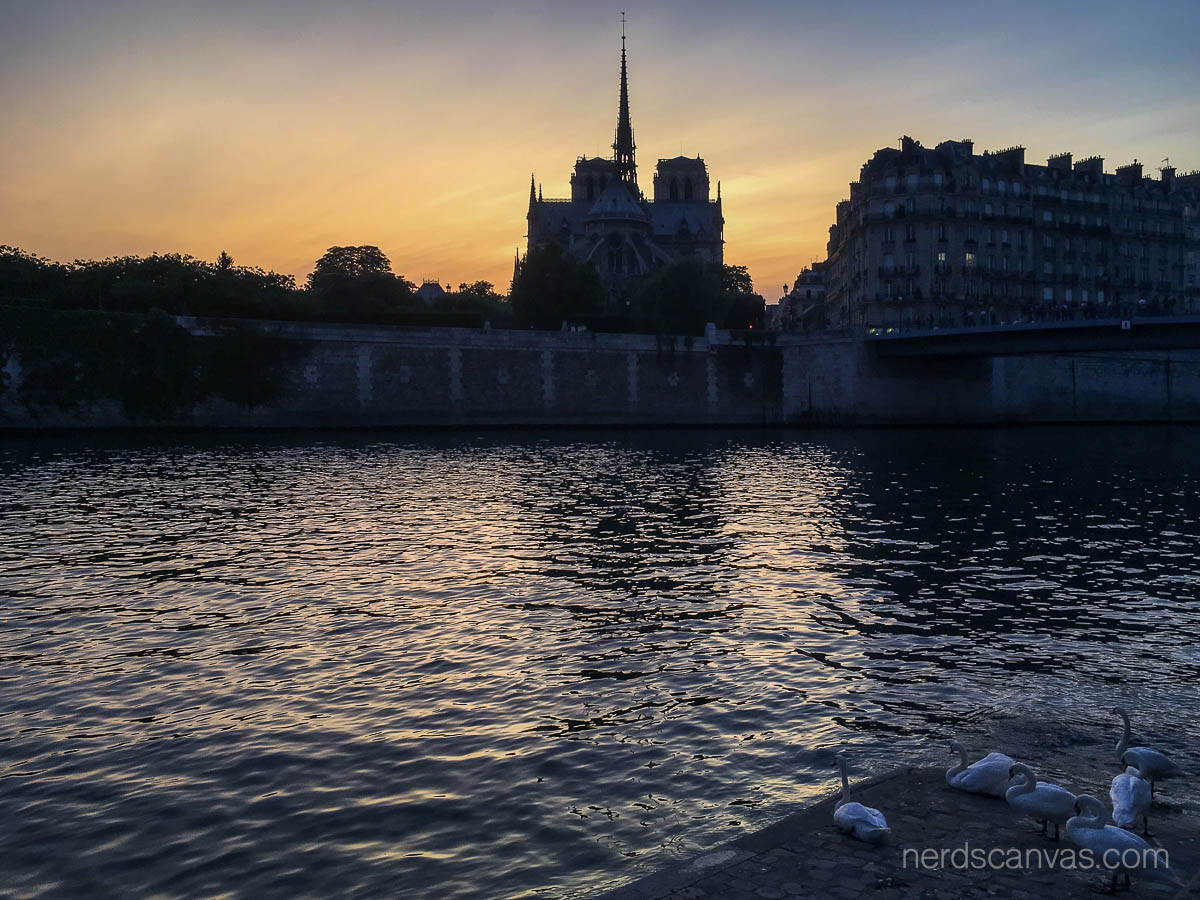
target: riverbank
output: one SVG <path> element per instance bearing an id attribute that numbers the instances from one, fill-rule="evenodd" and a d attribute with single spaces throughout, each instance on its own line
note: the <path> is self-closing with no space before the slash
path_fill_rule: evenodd
<path id="1" fill-rule="evenodd" d="M 0 433 L 57 429 L 177 429 L 540 426 L 954 425 L 958 424 L 1200 422 L 1200 348 L 1130 344 L 1091 334 L 1092 344 L 1042 342 L 977 344 L 978 336 L 932 335 L 909 345 L 873 343 L 850 333 L 803 336 L 709 330 L 701 337 L 225 320 L 0 307 L 0 422 Z"/>
<path id="2" fill-rule="evenodd" d="M 963 793 L 947 787 L 942 766 L 904 767 L 853 785 L 854 799 L 883 811 L 893 834 L 887 846 L 875 847 L 842 835 L 831 824 L 838 795 L 832 794 L 768 827 L 604 894 L 601 900 L 649 900 L 653 898 L 753 900 L 793 897 L 833 898 L 931 898 L 1089 898 L 1107 891 L 1111 880 L 1105 871 L 1072 869 L 1062 863 L 1074 843 L 1042 836 L 1033 820 L 1020 815 L 1001 800 Z M 1200 794 L 1193 778 L 1161 784 L 1150 817 L 1151 843 L 1168 851 L 1171 868 L 1181 884 L 1135 877 L 1125 896 L 1153 898 L 1200 897 Z M 1036 767 L 1041 778 L 1108 801 L 1109 782 L 1116 769 L 1110 762 L 1111 746 L 1104 741 L 1079 746 L 1078 735 L 1063 730 L 1058 747 L 1049 748 Z M 1056 730 L 1047 725 L 1043 734 L 1017 741 L 1014 758 L 1033 759 L 1021 750 L 1046 749 L 1045 738 Z M 969 852 L 1000 850 L 996 857 L 1014 861 L 998 867 L 971 867 Z M 1195 759 L 1185 761 L 1194 772 Z"/>

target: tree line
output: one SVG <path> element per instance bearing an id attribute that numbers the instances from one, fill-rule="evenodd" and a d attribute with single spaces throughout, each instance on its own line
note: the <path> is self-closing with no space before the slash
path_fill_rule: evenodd
<path id="1" fill-rule="evenodd" d="M 457 325 L 477 327 L 559 329 L 564 323 L 585 325 L 592 330 L 701 335 L 706 322 L 733 329 L 762 328 L 764 300 L 754 293 L 745 267 L 715 265 L 689 259 L 666 265 L 617 294 L 606 290 L 591 264 L 579 262 L 555 244 L 534 249 L 519 263 L 509 296 L 501 296 L 489 281 L 464 283 L 427 301 L 414 283 L 393 271 L 389 258 L 375 245 L 329 247 L 302 286 L 291 276 L 237 263 L 224 251 L 212 262 L 181 254 L 158 254 L 58 263 L 10 246 L 0 246 L 0 304 L 36 306 L 53 309 L 143 313 L 158 310 L 172 315 L 378 324 Z"/>

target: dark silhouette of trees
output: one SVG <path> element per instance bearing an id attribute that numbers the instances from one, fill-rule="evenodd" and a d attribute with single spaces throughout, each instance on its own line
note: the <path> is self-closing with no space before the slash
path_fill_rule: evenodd
<path id="1" fill-rule="evenodd" d="M 559 329 L 563 321 L 578 322 L 601 314 L 604 309 L 605 291 L 593 266 L 578 261 L 556 244 L 551 243 L 531 250 L 519 264 L 510 296 L 514 316 L 519 324 L 541 329 Z"/>
<path id="2" fill-rule="evenodd" d="M 0 246 L 0 304 L 136 313 L 158 310 L 171 315 L 411 325 L 516 326 L 558 330 L 564 320 L 600 330 L 634 330 L 652 333 L 701 334 L 707 321 L 728 328 L 762 327 L 764 304 L 744 267 L 716 266 L 689 259 L 673 263 L 632 284 L 620 297 L 609 299 L 595 269 L 553 244 L 535 249 L 520 263 L 509 301 L 488 281 L 465 282 L 427 307 L 415 294 L 414 285 L 392 271 L 390 260 L 377 246 L 332 247 L 319 259 L 304 288 L 298 288 L 292 276 L 238 264 L 223 251 L 214 263 L 179 254 L 160 254 L 58 263 L 12 247 Z"/>
<path id="3" fill-rule="evenodd" d="M 460 283 L 458 287 L 458 293 L 461 295 L 471 295 L 479 297 L 488 298 L 500 299 L 500 295 L 496 293 L 493 283 L 485 280 L 479 280 L 473 283 Z"/>
<path id="4" fill-rule="evenodd" d="M 306 313 L 307 297 L 297 290 L 293 277 L 256 268 L 235 266 L 226 253 L 224 262 L 210 263 L 180 254 L 156 254 L 146 257 L 127 256 L 95 261 L 77 260 L 70 264 L 55 263 L 11 247 L 0 247 L 0 302 L 14 302 L 66 309 L 95 309 L 117 312 L 143 312 L 156 308 L 172 314 L 276 318 Z"/>
<path id="5" fill-rule="evenodd" d="M 378 247 L 371 245 L 330 247 L 317 262 L 307 281 L 309 290 L 327 315 L 347 321 L 384 323 L 396 321 L 404 313 L 416 310 L 418 303 L 414 297 L 415 285 L 392 272 L 390 260 Z"/>
<path id="6" fill-rule="evenodd" d="M 634 327 L 639 331 L 662 334 L 700 335 L 710 321 L 721 328 L 741 329 L 762 327 L 765 303 L 762 297 L 754 293 L 746 267 L 709 264 L 696 259 L 682 259 L 658 269 L 637 285 L 631 303 L 631 311 Z"/>
<path id="7" fill-rule="evenodd" d="M 722 265 L 721 270 L 721 283 L 726 303 L 723 326 L 731 330 L 763 329 L 765 321 L 765 299 L 753 291 L 752 281 L 746 267 Z"/>

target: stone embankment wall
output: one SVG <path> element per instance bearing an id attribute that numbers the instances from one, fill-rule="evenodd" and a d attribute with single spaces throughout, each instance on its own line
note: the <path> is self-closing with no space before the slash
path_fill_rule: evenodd
<path id="1" fill-rule="evenodd" d="M 40 355 L 35 349 L 50 339 L 39 332 L 35 344 L 0 346 L 0 429 L 126 427 L 330 427 L 536 425 L 823 425 L 1200 420 L 1200 350 L 913 359 L 880 358 L 872 347 L 851 336 L 819 339 L 758 335 L 751 340 L 713 331 L 696 338 L 435 328 L 425 329 L 271 323 L 226 323 L 179 318 L 180 350 L 141 361 L 142 368 L 102 389 L 89 389 L 95 358 L 70 371 L 72 355 Z M 203 377 L 174 372 L 160 391 L 170 402 L 156 403 L 160 390 L 150 383 L 177 352 L 188 352 Z"/>

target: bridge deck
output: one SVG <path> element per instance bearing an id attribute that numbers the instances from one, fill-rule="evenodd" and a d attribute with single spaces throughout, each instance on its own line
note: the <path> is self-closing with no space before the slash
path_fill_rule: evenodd
<path id="1" fill-rule="evenodd" d="M 1124 318 L 1041 322 L 968 328 L 870 331 L 865 337 L 867 343 L 874 346 L 879 356 L 888 357 L 977 356 L 1112 350 L 1200 349 L 1200 315 Z"/>

